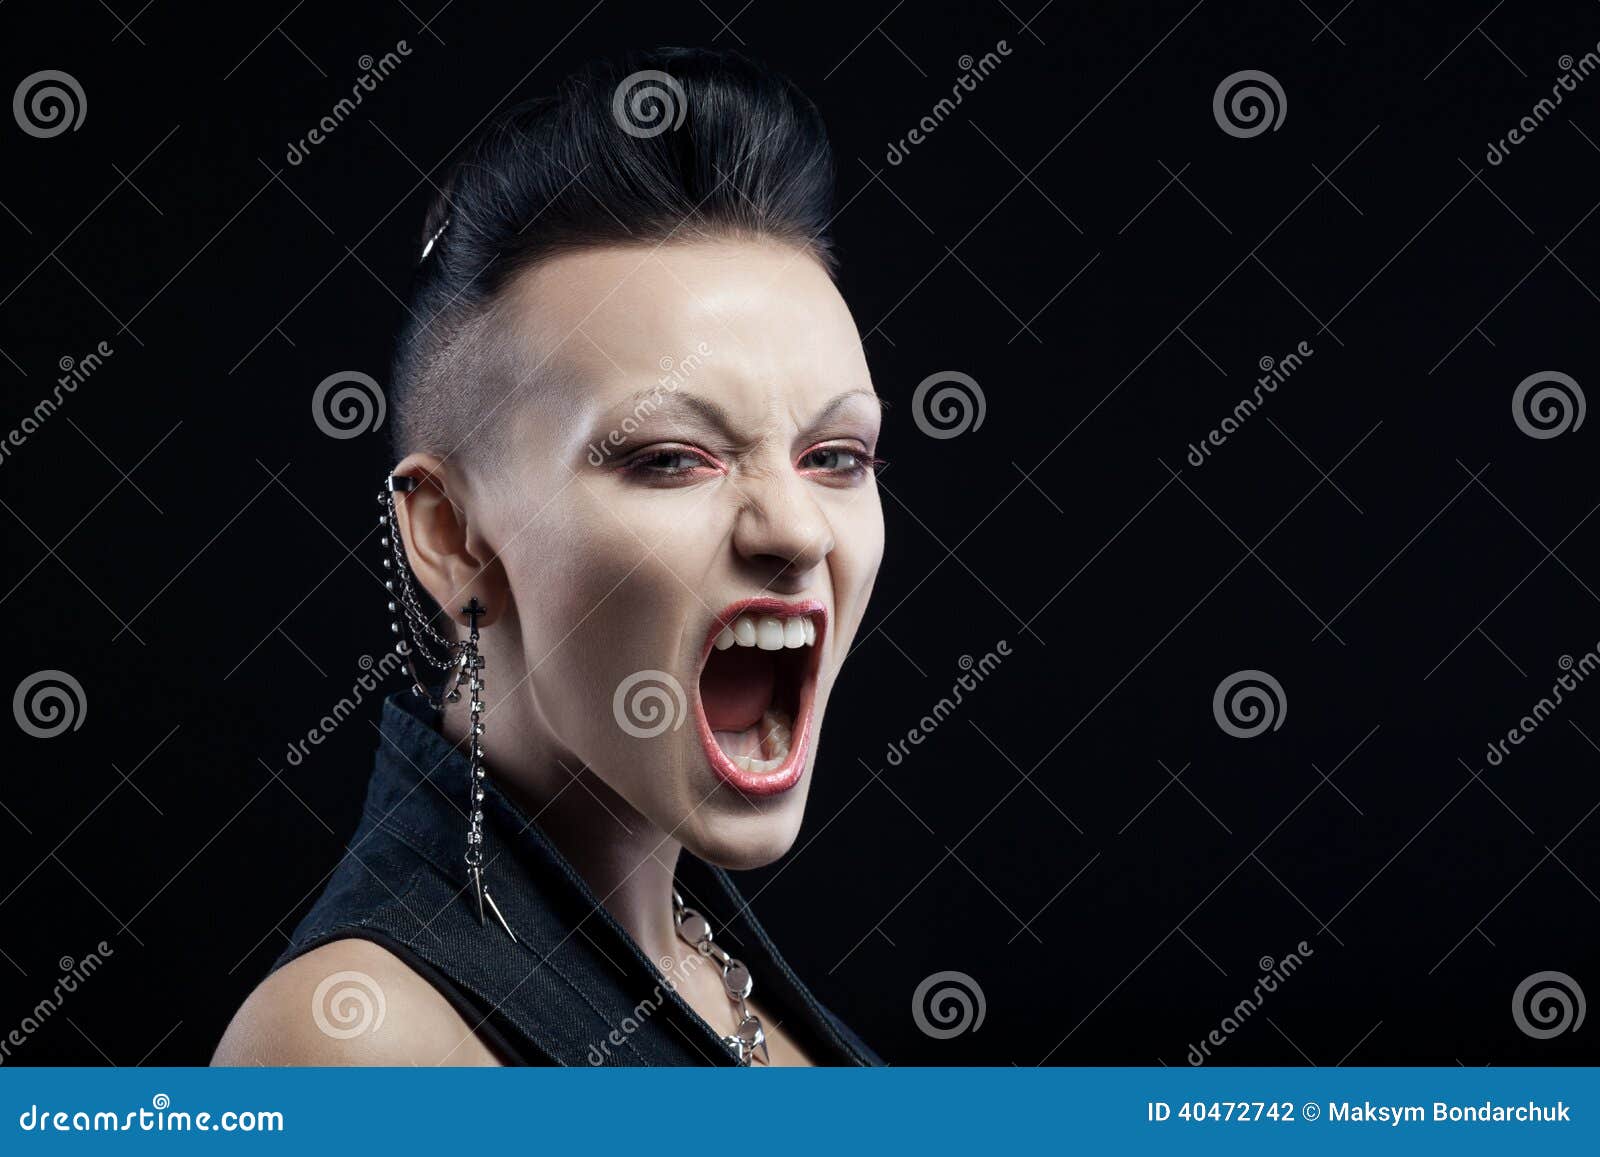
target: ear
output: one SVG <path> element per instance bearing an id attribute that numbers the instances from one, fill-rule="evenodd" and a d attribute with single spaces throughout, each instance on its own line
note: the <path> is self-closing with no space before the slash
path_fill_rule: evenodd
<path id="1" fill-rule="evenodd" d="M 461 610 L 475 597 L 487 610 L 479 619 L 480 626 L 491 626 L 509 610 L 510 588 L 503 566 L 482 532 L 483 517 L 472 518 L 469 488 L 458 470 L 433 454 L 411 453 L 393 471 L 417 480 L 411 491 L 395 493 L 396 516 L 409 563 L 419 583 L 454 622 L 465 626 L 468 620 Z"/>

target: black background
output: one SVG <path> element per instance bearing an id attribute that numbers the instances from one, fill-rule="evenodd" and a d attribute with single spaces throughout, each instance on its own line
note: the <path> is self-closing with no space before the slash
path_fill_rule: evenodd
<path id="1" fill-rule="evenodd" d="M 1311 946 L 1303 969 L 1216 1051 L 1216 1063 L 1565 1063 L 1599 1058 L 1600 1023 L 1542 1041 L 1517 1029 L 1511 993 L 1531 973 L 1557 969 L 1600 996 L 1600 680 L 1586 684 L 1498 768 L 1484 754 L 1600 636 L 1595 418 L 1555 439 L 1527 437 L 1510 412 L 1517 383 L 1550 369 L 1600 387 L 1600 79 L 1588 79 L 1496 167 L 1484 156 L 1600 37 L 1600 6 L 1282 3 L 897 5 L 647 4 L 232 6 L 18 3 L 0 9 L 4 93 L 42 68 L 71 72 L 88 98 L 82 127 L 47 140 L 0 122 L 3 428 L 16 429 L 71 359 L 107 341 L 114 354 L 0 468 L 6 693 L 41 668 L 68 671 L 85 689 L 83 725 L 47 741 L 8 727 L 0 792 L 0 1033 L 18 1023 L 55 983 L 57 963 L 108 941 L 116 955 L 10 1058 L 12 1063 L 201 1063 L 336 861 L 355 822 L 374 734 L 366 717 L 346 724 L 299 768 L 284 756 L 388 643 L 370 498 L 387 464 L 384 431 L 343 442 L 320 433 L 309 406 L 316 383 L 342 369 L 384 377 L 431 174 L 479 119 L 597 55 L 666 43 L 741 47 L 788 73 L 821 105 L 839 156 L 841 278 L 890 413 L 882 445 L 888 556 L 858 647 L 835 694 L 801 843 L 745 886 L 800 973 L 892 1063 L 1173 1063 L 1252 992 L 1260 959 Z M 1243 668 L 1269 671 L 1285 688 L 1282 726 L 1248 741 L 1224 734 L 1211 710 L 1217 684 Z M 984 424 L 948 440 L 921 433 L 909 402 L 918 381 L 947 369 L 972 375 L 987 401 Z M 1211 105 L 1220 80 L 1245 68 L 1271 73 L 1288 100 L 1281 127 L 1246 140 L 1221 131 Z M 983 1025 L 945 1041 L 924 1035 L 911 1014 L 918 982 L 944 969 L 968 973 L 985 993 Z M 1304 341 L 1315 354 L 1200 468 L 1185 456 L 1252 389 L 1258 363 Z M 899 767 L 885 752 L 1002 638 L 1014 653 Z M 400 39 L 412 54 L 302 165 L 285 154 Z M 898 166 L 885 155 L 1001 39 L 1012 53 Z"/>

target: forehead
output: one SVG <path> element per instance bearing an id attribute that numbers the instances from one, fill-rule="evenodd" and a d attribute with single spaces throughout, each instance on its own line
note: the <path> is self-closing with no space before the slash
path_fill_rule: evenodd
<path id="1" fill-rule="evenodd" d="M 803 414 L 847 389 L 872 388 L 855 323 L 828 275 L 813 257 L 789 245 L 764 241 L 697 241 L 576 250 L 544 261 L 523 277 L 507 297 L 508 318 L 528 365 L 542 364 L 537 379 L 563 383 L 564 407 L 608 408 L 678 369 L 686 375 L 684 390 L 713 397 L 723 406 L 752 413 L 777 407 Z"/>

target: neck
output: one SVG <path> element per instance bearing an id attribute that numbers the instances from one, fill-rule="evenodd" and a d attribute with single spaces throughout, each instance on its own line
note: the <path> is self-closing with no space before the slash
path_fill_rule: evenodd
<path id="1" fill-rule="evenodd" d="M 652 961 L 680 954 L 672 906 L 673 877 L 682 845 L 651 823 L 586 767 L 560 757 L 538 758 L 503 733 L 523 731 L 505 709 L 488 719 L 484 745 L 487 776 L 528 814 L 583 879 L 599 901 Z M 464 703 L 446 706 L 440 729 L 454 743 L 463 743 L 469 725 Z"/>

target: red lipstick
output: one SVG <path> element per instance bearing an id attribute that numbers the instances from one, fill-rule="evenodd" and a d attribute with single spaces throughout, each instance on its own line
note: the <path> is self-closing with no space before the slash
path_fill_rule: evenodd
<path id="1" fill-rule="evenodd" d="M 728 785 L 749 796 L 774 796 L 793 788 L 803 776 L 813 728 L 815 689 L 828 620 L 826 606 L 819 600 L 788 600 L 772 597 L 756 597 L 733 602 L 716 615 L 707 630 L 702 650 L 694 703 L 696 728 L 712 770 Z M 772 770 L 751 770 L 740 766 L 723 750 L 708 719 L 702 684 L 708 663 L 722 661 L 714 658 L 716 638 L 743 615 L 769 617 L 785 622 L 796 619 L 810 620 L 816 639 L 805 647 L 761 652 L 781 671 L 765 673 L 775 687 L 770 707 L 792 714 L 793 724 L 789 749 L 781 765 Z"/>

